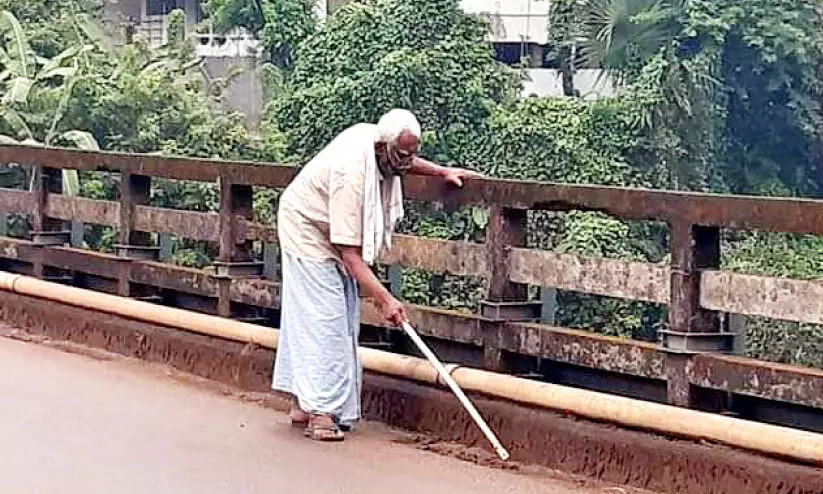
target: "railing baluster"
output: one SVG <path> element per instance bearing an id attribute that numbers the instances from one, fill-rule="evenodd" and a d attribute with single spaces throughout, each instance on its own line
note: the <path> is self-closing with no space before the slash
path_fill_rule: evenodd
<path id="1" fill-rule="evenodd" d="M 488 320 L 483 323 L 484 354 L 483 359 L 485 368 L 506 370 L 508 366 L 505 361 L 500 346 L 501 332 L 505 330 L 506 322 L 539 321 L 541 314 L 541 304 L 528 301 L 527 285 L 510 282 L 510 252 L 512 247 L 524 245 L 527 220 L 527 211 L 492 207 L 487 231 L 486 244 L 487 261 L 489 268 L 488 290 L 486 299 L 481 304 L 481 315 Z"/>
<path id="2" fill-rule="evenodd" d="M 734 336 L 721 330 L 719 313 L 705 310 L 700 307 L 700 287 L 701 273 L 705 270 L 720 268 L 720 228 L 698 226 L 681 219 L 670 224 L 671 250 L 671 272 L 670 277 L 671 297 L 668 316 L 668 329 L 661 332 L 662 347 L 669 352 L 667 356 L 667 375 L 668 401 L 679 406 L 693 406 L 695 399 L 686 375 L 686 366 L 691 355 L 702 352 L 731 352 Z"/>
<path id="3" fill-rule="evenodd" d="M 259 277 L 263 275 L 264 263 L 254 261 L 252 253 L 252 241 L 242 236 L 238 221 L 242 219 L 249 220 L 253 219 L 253 186 L 232 183 L 228 176 L 221 176 L 219 181 L 220 193 L 219 226 L 219 255 L 215 264 L 219 286 L 218 314 L 224 317 L 230 317 L 232 313 L 230 294 L 231 283 L 233 278 L 244 277 Z"/>
<path id="4" fill-rule="evenodd" d="M 31 234 L 34 245 L 40 247 L 64 245 L 70 241 L 70 233 L 65 222 L 57 219 L 48 217 L 46 211 L 49 193 L 62 194 L 62 171 L 59 169 L 40 166 L 33 167 L 35 201 L 31 224 L 32 228 Z M 58 280 L 62 279 L 62 274 L 56 270 L 49 269 L 42 263 L 42 250 L 40 250 L 38 257 L 33 263 L 33 275 L 37 277 Z"/>
<path id="5" fill-rule="evenodd" d="M 70 245 L 75 248 L 83 248 L 84 244 L 85 225 L 82 221 L 74 220 L 71 223 L 71 232 Z"/>
<path id="6" fill-rule="evenodd" d="M 166 262 L 170 260 L 173 254 L 173 248 L 172 235 L 168 233 L 159 233 L 158 236 L 159 252 L 158 257 L 160 261 Z"/>
<path id="7" fill-rule="evenodd" d="M 263 272 L 264 277 L 269 280 L 279 280 L 281 275 L 280 268 L 280 256 L 279 245 L 274 243 L 263 243 L 262 249 L 263 251 L 263 261 L 264 265 Z"/>
<path id="8" fill-rule="evenodd" d="M 557 302 L 557 289 L 550 287 L 540 287 L 540 295 L 542 307 L 541 312 L 541 323 L 548 325 L 555 325 L 558 300 Z"/>
<path id="9" fill-rule="evenodd" d="M 114 246 L 118 256 L 124 260 L 118 273 L 118 292 L 122 297 L 145 296 L 151 295 L 144 293 L 136 293 L 129 280 L 131 267 L 129 261 L 136 260 L 157 260 L 159 252 L 159 248 L 153 245 L 151 232 L 144 232 L 135 230 L 135 206 L 148 204 L 150 199 L 151 177 L 124 172 L 121 176 L 118 244 Z"/>
<path id="10" fill-rule="evenodd" d="M 394 264 L 387 266 L 387 278 L 389 291 L 396 297 L 401 297 L 403 288 L 403 271 L 402 266 Z"/>

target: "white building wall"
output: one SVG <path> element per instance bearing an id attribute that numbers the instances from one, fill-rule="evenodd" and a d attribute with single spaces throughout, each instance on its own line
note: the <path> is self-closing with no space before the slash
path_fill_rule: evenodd
<path id="1" fill-rule="evenodd" d="M 501 43 L 527 42 L 528 43 L 545 44 L 548 38 L 548 22 L 549 0 L 461 0 L 461 8 L 467 13 L 488 15 L 491 20 L 491 41 Z"/>
<path id="2" fill-rule="evenodd" d="M 559 70 L 553 69 L 534 68 L 525 70 L 528 80 L 523 81 L 523 89 L 521 95 L 525 97 L 537 96 L 542 97 L 552 96 L 559 97 L 563 96 L 562 76 Z M 614 96 L 619 91 L 613 85 L 611 80 L 604 76 L 602 70 L 588 69 L 577 70 L 573 78 L 575 88 L 583 99 L 593 99 Z"/>

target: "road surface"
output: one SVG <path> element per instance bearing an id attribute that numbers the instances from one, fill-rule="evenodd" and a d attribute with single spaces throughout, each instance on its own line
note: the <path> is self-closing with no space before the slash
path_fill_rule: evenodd
<path id="1" fill-rule="evenodd" d="M 292 494 L 338 493 L 389 494 L 415 493 L 446 494 L 466 493 L 477 494 L 583 494 L 628 492 L 620 488 L 581 486 L 566 479 L 491 469 L 424 451 L 392 441 L 394 432 L 368 423 L 348 436 L 345 443 L 323 444 L 310 441 L 288 426 L 285 414 L 221 394 L 210 388 L 176 379 L 154 366 L 124 359 L 99 359 L 46 346 L 0 337 L 0 491 L 4 494 L 38 494 L 65 493 L 102 494 L 275 493 Z"/>

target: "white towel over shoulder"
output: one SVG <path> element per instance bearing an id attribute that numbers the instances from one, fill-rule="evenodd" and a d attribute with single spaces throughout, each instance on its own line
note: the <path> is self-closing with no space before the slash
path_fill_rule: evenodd
<path id="1" fill-rule="evenodd" d="M 383 252 L 391 249 L 393 234 L 397 225 L 404 217 L 402 183 L 399 177 L 384 179 L 378 170 L 374 148 L 377 131 L 377 126 L 372 124 L 358 124 L 346 130 L 338 137 L 343 145 L 336 149 L 334 160 L 341 161 L 355 160 L 361 163 L 365 170 L 364 178 L 363 225 L 362 254 L 364 261 L 369 265 L 373 265 Z M 334 166 L 331 173 L 342 173 L 348 166 Z"/>

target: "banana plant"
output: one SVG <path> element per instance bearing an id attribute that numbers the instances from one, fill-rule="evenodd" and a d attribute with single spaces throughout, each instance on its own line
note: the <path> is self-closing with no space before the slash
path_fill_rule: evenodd
<path id="1" fill-rule="evenodd" d="M 10 11 L 0 11 L 0 33 L 6 41 L 0 47 L 0 122 L 4 128 L 10 130 L 15 135 L 0 135 L 0 143 L 8 144 L 15 143 L 36 146 L 51 146 L 61 142 L 85 150 L 98 150 L 99 146 L 96 140 L 90 133 L 79 130 L 60 130 L 60 125 L 66 113 L 76 84 L 81 80 L 80 57 L 94 49 L 94 45 L 86 45 L 70 48 L 52 58 L 40 58 L 31 48 L 22 26 Z M 58 103 L 44 125 L 33 113 L 28 111 L 38 90 L 59 96 Z M 63 193 L 74 197 L 80 194 L 79 174 L 74 170 L 63 170 Z M 35 185 L 30 181 L 30 189 Z"/>

